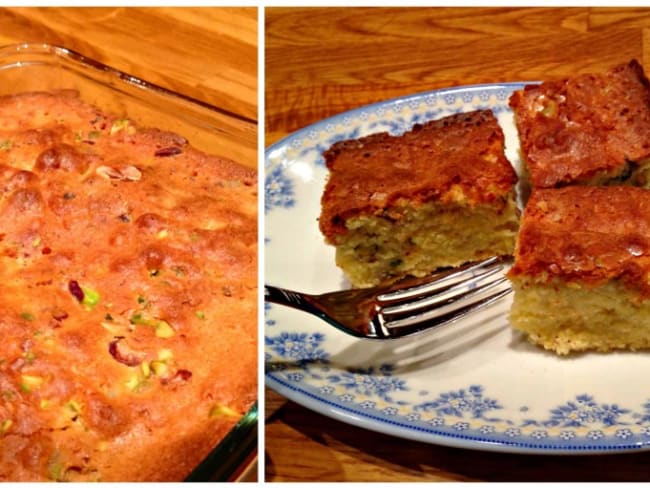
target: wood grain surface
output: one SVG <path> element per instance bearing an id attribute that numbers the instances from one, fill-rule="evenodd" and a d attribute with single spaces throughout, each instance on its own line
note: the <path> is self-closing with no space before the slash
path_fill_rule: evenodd
<path id="1" fill-rule="evenodd" d="M 88 7 L 12 7 L 0 9 L 0 45 L 28 42 L 60 45 L 149 82 L 207 103 L 227 112 L 229 116 L 222 119 L 224 130 L 230 137 L 224 137 L 220 153 L 251 167 L 257 167 L 257 75 L 258 37 L 256 8 Z"/>
<path id="2" fill-rule="evenodd" d="M 265 8 L 265 140 L 266 146 L 301 128 L 329 116 L 373 102 L 427 90 L 458 85 L 546 79 L 599 70 L 635 58 L 650 68 L 650 9 L 637 8 Z M 650 453 L 566 457 L 546 455 L 532 456 L 454 449 L 400 439 L 354 427 L 313 412 L 266 389 L 265 474 L 267 481 L 648 481 L 650 479 Z"/>
<path id="3" fill-rule="evenodd" d="M 265 8 L 265 131 L 267 145 L 296 130 L 328 116 L 362 105 L 402 95 L 449 86 L 506 81 L 538 80 L 603 69 L 635 56 L 643 64 L 650 65 L 650 39 L 650 10 L 612 8 Z"/>
<path id="4" fill-rule="evenodd" d="M 23 42 L 56 44 L 78 52 L 112 67 L 168 89 L 207 103 L 227 112 L 226 116 L 218 118 L 226 135 L 220 139 L 223 145 L 218 148 L 219 154 L 251 167 L 257 168 L 257 99 L 258 44 L 256 8 L 39 8 L 0 8 L 0 46 Z M 236 474 L 240 481 L 257 481 L 257 456 L 254 452 Z"/>

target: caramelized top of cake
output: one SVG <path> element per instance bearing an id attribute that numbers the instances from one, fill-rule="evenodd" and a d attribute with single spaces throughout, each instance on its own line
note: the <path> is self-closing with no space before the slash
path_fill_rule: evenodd
<path id="1" fill-rule="evenodd" d="M 470 205 L 482 204 L 503 205 L 517 178 L 513 168 L 504 155 L 504 135 L 491 111 L 486 110 L 454 115 L 417 125 L 399 137 L 385 132 L 335 143 L 324 155 L 330 174 L 322 199 L 321 231 L 331 242 L 336 235 L 345 233 L 345 221 L 352 216 L 379 214 L 399 201 L 405 199 L 413 204 L 429 201 L 454 202 Z"/>
<path id="2" fill-rule="evenodd" d="M 198 152 L 180 135 L 140 126 L 134 121 L 107 114 L 79 99 L 74 92 L 30 93 L 0 97 L 0 375 L 0 480 L 130 480 L 182 480 L 221 440 L 256 399 L 257 208 L 255 172 L 233 162 Z"/>
<path id="3" fill-rule="evenodd" d="M 542 283 L 557 277 L 563 281 L 597 285 L 612 279 L 619 279 L 636 288 L 645 296 L 650 295 L 650 285 L 646 279 L 650 270 L 650 190 L 627 186 L 594 187 L 584 186 L 570 186 L 558 189 L 533 189 L 522 217 L 521 226 L 515 253 L 515 263 L 510 272 L 511 277 L 526 276 Z"/>
<path id="4" fill-rule="evenodd" d="M 551 81 L 536 85 L 530 85 L 512 94 L 510 104 L 515 113 L 515 119 L 521 142 L 522 151 L 526 159 L 532 187 L 554 187 L 576 182 L 586 183 L 604 173 L 608 177 L 624 176 L 628 168 L 627 161 L 638 161 L 650 157 L 650 85 L 641 66 L 635 59 L 628 63 L 617 66 L 602 74 L 584 74 L 559 81 Z"/>

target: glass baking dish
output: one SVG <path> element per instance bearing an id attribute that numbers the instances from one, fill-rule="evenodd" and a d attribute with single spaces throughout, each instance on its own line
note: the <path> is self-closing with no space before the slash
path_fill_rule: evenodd
<path id="1" fill-rule="evenodd" d="M 256 147 L 257 141 L 255 124 L 211 105 L 163 88 L 110 67 L 63 47 L 45 44 L 17 44 L 0 47 L 0 95 L 29 91 L 68 89 L 77 90 L 83 100 L 122 117 L 136 119 L 141 126 L 151 126 L 181 134 L 196 148 L 208 153 L 230 159 L 250 167 L 257 167 Z M 258 409 L 256 402 L 205 459 L 195 468 L 185 481 L 237 481 L 256 458 L 257 448 Z M 218 148 L 229 147 L 227 155 Z"/>
<path id="2" fill-rule="evenodd" d="M 197 148 L 210 154 L 225 157 L 252 168 L 257 168 L 257 128 L 255 123 L 245 118 L 206 103 L 166 89 L 110 67 L 66 48 L 45 44 L 19 44 L 0 47 L 0 96 L 18 91 L 33 91 L 63 88 L 73 88 L 78 90 L 82 99 L 111 113 L 128 115 L 138 120 L 141 125 L 157 127 L 181 134 Z"/>

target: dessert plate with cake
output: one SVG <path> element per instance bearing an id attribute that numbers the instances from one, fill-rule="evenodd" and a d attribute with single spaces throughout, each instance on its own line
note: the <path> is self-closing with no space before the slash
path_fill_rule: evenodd
<path id="1" fill-rule="evenodd" d="M 508 276 L 516 293 L 448 327 L 393 341 L 372 341 L 352 337 L 303 312 L 271 303 L 265 305 L 265 361 L 267 386 L 317 412 L 367 429 L 429 443 L 502 452 L 565 454 L 639 451 L 650 448 L 650 382 L 642 372 L 650 365 L 646 324 L 648 288 L 646 252 L 650 237 L 650 203 L 645 177 L 650 141 L 643 138 L 650 119 L 650 91 L 642 67 L 633 60 L 596 75 L 577 75 L 573 79 L 454 87 L 393 99 L 334 116 L 299 131 L 267 149 L 265 157 L 265 279 L 268 284 L 315 294 L 381 283 L 494 254 L 513 254 L 516 261 Z"/>

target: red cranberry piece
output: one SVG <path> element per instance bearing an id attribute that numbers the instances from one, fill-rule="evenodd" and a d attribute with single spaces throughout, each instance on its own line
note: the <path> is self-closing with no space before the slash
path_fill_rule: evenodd
<path id="1" fill-rule="evenodd" d="M 110 342 L 108 348 L 109 352 L 114 359 L 119 362 L 126 365 L 131 367 L 139 365 L 142 361 L 142 358 L 132 351 L 128 350 L 124 345 L 120 345 L 120 341 L 124 338 L 119 337 L 114 340 Z"/>
<path id="2" fill-rule="evenodd" d="M 80 303 L 83 301 L 84 297 L 84 293 L 77 281 L 73 280 L 70 280 L 68 286 L 70 292 Z"/>
<path id="3" fill-rule="evenodd" d="M 156 151 L 155 150 L 154 156 L 159 157 L 168 157 L 176 155 L 182 153 L 182 149 L 180 147 L 172 146 L 160 149 Z"/>

